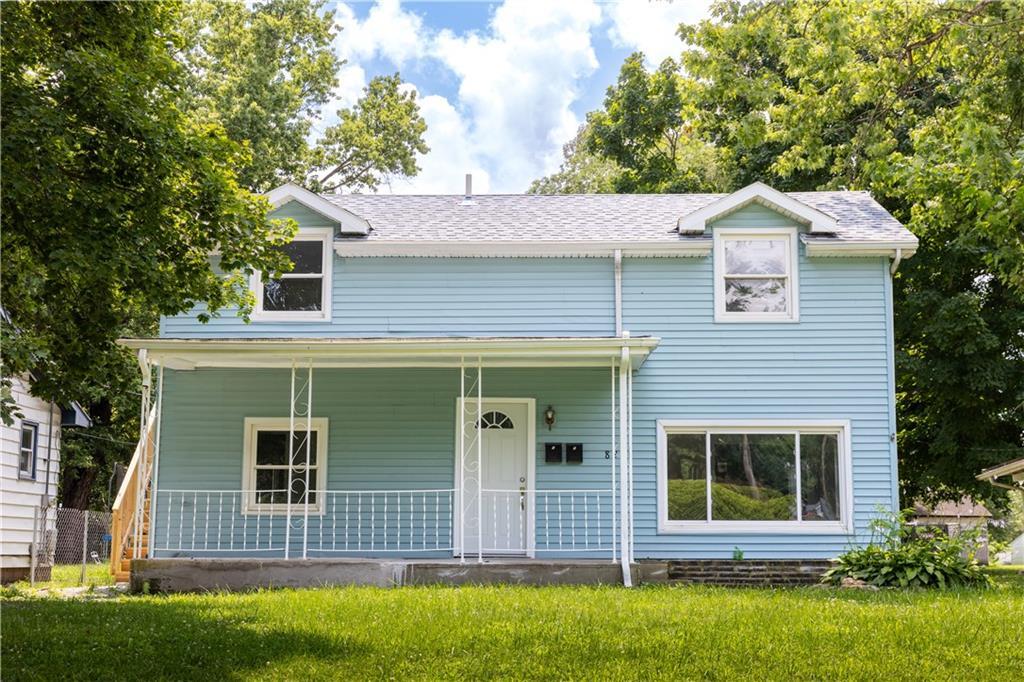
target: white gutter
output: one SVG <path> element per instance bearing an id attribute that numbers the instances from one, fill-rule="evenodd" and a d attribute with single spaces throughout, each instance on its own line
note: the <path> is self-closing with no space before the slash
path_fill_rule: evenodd
<path id="1" fill-rule="evenodd" d="M 902 248 L 896 248 L 894 257 L 892 263 L 890 267 L 890 274 L 893 275 L 895 274 L 899 266 L 902 259 L 903 253 Z"/>
<path id="2" fill-rule="evenodd" d="M 897 251 L 901 252 L 901 258 L 909 258 L 915 253 L 918 247 L 917 239 L 889 241 L 853 240 L 838 240 L 802 235 L 801 240 L 805 245 L 807 256 L 859 257 L 885 256 L 894 257 Z"/>
<path id="3" fill-rule="evenodd" d="M 712 239 L 696 237 L 669 241 L 609 241 L 587 240 L 567 241 L 563 240 L 507 241 L 384 241 L 361 239 L 343 239 L 334 241 L 334 251 L 341 257 L 461 257 L 486 258 L 528 257 L 533 258 L 612 257 L 617 250 L 630 257 L 704 257 L 710 254 L 712 249 Z"/>
<path id="4" fill-rule="evenodd" d="M 614 304 L 615 326 L 615 333 L 616 337 L 623 337 L 622 314 L 622 250 L 617 248 L 614 252 Z"/>

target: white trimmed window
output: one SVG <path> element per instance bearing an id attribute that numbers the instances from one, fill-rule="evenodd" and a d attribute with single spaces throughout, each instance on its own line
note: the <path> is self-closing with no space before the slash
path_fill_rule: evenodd
<path id="1" fill-rule="evenodd" d="M 271 320 L 312 321 L 329 320 L 331 315 L 331 298 L 332 242 L 333 230 L 329 228 L 307 228 L 299 231 L 293 241 L 279 248 L 291 259 L 294 266 L 292 270 L 275 278 L 268 279 L 258 272 L 253 279 L 253 287 L 256 298 L 256 308 L 253 318 L 257 320 Z"/>
<path id="2" fill-rule="evenodd" d="M 38 445 L 38 425 L 31 422 L 23 422 L 21 428 L 20 434 L 18 468 L 20 478 L 34 478 L 36 471 L 36 460 Z"/>
<path id="3" fill-rule="evenodd" d="M 742 321 L 798 321 L 797 233 L 795 228 L 766 232 L 727 228 L 719 228 L 714 230 L 715 297 L 715 320 L 719 322 Z"/>
<path id="4" fill-rule="evenodd" d="M 294 432 L 290 431 L 290 420 L 286 418 L 245 418 L 243 488 L 246 492 L 243 512 L 285 512 L 290 498 L 293 512 L 304 510 L 308 459 L 309 507 L 311 512 L 322 513 L 322 492 L 326 487 L 327 434 L 328 422 L 326 418 L 310 419 L 308 437 L 305 419 L 295 419 Z M 289 448 L 289 433 L 295 435 Z"/>
<path id="5" fill-rule="evenodd" d="M 850 516 L 850 490 L 849 425 L 845 422 L 807 422 L 802 424 L 728 421 L 713 423 L 678 421 L 658 421 L 658 499 L 660 532 L 728 531 L 749 532 L 799 532 L 848 533 Z"/>

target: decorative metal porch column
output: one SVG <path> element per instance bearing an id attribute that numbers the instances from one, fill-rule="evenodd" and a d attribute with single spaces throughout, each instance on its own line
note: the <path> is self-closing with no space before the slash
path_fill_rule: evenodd
<path id="1" fill-rule="evenodd" d="M 296 481 L 304 483 L 301 493 L 302 507 L 302 558 L 307 558 L 308 544 L 309 495 L 311 454 L 313 361 L 310 357 L 305 379 L 297 385 L 298 367 L 294 358 L 291 369 L 288 459 L 288 480 L 286 488 L 286 513 L 284 559 L 288 559 L 290 555 L 291 531 L 293 526 L 292 517 L 292 497 L 299 492 L 295 487 Z M 303 478 L 295 479 L 294 474 L 297 454 L 301 457 L 303 448 L 305 456 Z M 295 438 L 297 419 L 299 432 L 305 431 L 304 441 L 296 448 Z"/>
<path id="2" fill-rule="evenodd" d="M 480 521 L 482 510 L 482 358 L 478 356 L 475 375 L 467 386 L 466 376 L 467 370 L 465 358 L 460 358 L 460 393 L 458 423 L 459 441 L 458 445 L 459 473 L 459 533 L 458 544 L 461 564 L 466 562 L 466 541 L 467 511 L 472 505 L 471 499 L 466 493 L 466 482 L 475 483 L 476 515 L 471 519 L 475 525 L 477 542 L 477 560 L 482 564 L 482 530 Z"/>
<path id="3" fill-rule="evenodd" d="M 140 409 L 140 436 L 139 440 L 140 456 L 137 466 L 136 479 L 138 483 L 136 487 L 136 498 L 133 516 L 133 538 L 132 559 L 142 558 L 141 546 L 145 516 L 144 511 L 147 486 L 150 473 L 148 469 L 149 424 L 152 382 L 152 367 L 148 358 L 148 353 L 144 348 L 138 351 L 138 363 L 140 367 L 142 378 Z"/>

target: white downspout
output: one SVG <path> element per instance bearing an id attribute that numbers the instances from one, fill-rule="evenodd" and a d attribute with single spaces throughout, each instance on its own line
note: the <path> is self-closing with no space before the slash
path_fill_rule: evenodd
<path id="1" fill-rule="evenodd" d="M 628 407 L 627 403 L 628 395 L 627 387 L 630 368 L 630 349 L 624 346 L 621 350 L 621 360 L 619 368 L 619 454 L 620 475 L 619 479 L 620 507 L 620 554 L 623 583 L 627 588 L 632 586 L 630 559 L 631 552 L 630 541 L 631 530 L 629 526 L 630 516 L 627 512 L 629 505 L 627 484 L 628 478 L 628 438 L 627 417 Z"/>
<path id="2" fill-rule="evenodd" d="M 901 262 L 902 258 L 902 248 L 895 248 L 895 255 L 892 263 L 890 267 L 890 274 L 893 275 L 895 274 Z"/>
<path id="3" fill-rule="evenodd" d="M 623 336 L 622 310 L 622 250 L 617 248 L 614 252 L 614 302 L 615 334 L 617 338 Z"/>

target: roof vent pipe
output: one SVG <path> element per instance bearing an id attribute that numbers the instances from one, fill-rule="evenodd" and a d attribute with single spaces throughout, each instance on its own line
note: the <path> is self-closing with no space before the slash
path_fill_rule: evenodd
<path id="1" fill-rule="evenodd" d="M 471 205 L 475 204 L 472 192 L 472 174 L 468 172 L 465 176 L 465 189 L 464 198 L 461 205 Z"/>

